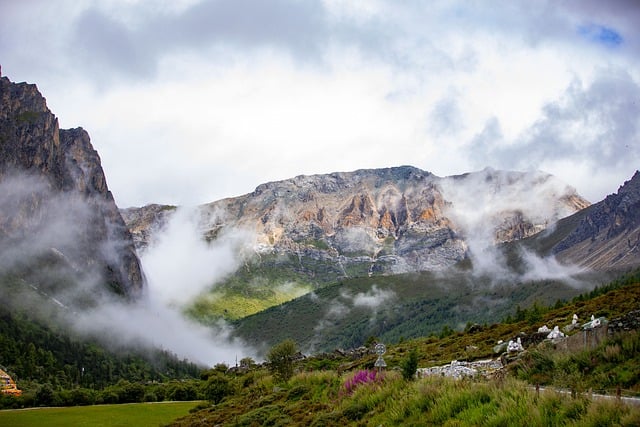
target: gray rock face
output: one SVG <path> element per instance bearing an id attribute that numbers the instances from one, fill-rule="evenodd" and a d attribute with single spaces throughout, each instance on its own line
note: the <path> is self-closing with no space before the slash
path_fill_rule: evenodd
<path id="1" fill-rule="evenodd" d="M 59 130 L 57 118 L 48 110 L 44 99 L 35 85 L 11 82 L 3 76 L 0 81 L 0 196 L 3 200 L 0 210 L 0 245 L 22 248 L 24 258 L 41 256 L 42 252 L 54 251 L 79 270 L 95 273 L 113 289 L 122 294 L 135 295 L 142 289 L 144 280 L 131 236 L 108 189 L 98 154 L 91 145 L 89 135 L 81 128 L 66 130 Z"/>
<path id="2" fill-rule="evenodd" d="M 609 195 L 602 201 L 591 206 L 577 226 L 553 248 L 553 253 L 566 262 L 576 263 L 594 269 L 624 269 L 640 266 L 640 172 L 636 171 L 632 178 L 619 188 L 617 193 Z"/>
<path id="3" fill-rule="evenodd" d="M 403 166 L 381 169 L 298 177 L 282 181 L 261 184 L 253 193 L 200 206 L 200 228 L 206 238 L 213 238 L 226 230 L 241 229 L 255 236 L 255 249 L 264 265 L 271 263 L 273 268 L 289 268 L 316 280 L 331 281 L 341 277 L 444 269 L 467 257 L 470 240 L 477 241 L 477 229 L 482 229 L 489 244 L 519 239 L 534 234 L 561 217 L 571 214 L 588 205 L 575 191 L 546 174 L 496 171 L 490 169 L 457 177 L 441 178 L 415 167 Z M 126 212 L 128 225 L 139 238 L 136 244 L 143 248 L 163 225 L 152 220 L 157 208 L 146 207 Z"/>

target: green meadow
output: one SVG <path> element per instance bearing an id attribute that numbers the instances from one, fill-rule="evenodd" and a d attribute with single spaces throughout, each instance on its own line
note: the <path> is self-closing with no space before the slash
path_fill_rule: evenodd
<path id="1" fill-rule="evenodd" d="M 42 426 L 55 427 L 83 426 L 100 427 L 124 427 L 135 426 L 140 427 L 165 425 L 180 417 L 187 415 L 191 409 L 197 406 L 199 402 L 172 402 L 83 406 L 52 408 L 38 408 L 18 410 L 0 410 L 0 425 L 4 427 L 18 426 L 23 427 L 38 427 Z"/>

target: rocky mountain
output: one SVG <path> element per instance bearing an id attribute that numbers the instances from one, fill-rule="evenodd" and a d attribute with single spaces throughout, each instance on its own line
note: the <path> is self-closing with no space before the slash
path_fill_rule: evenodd
<path id="1" fill-rule="evenodd" d="M 328 286 L 311 293 L 236 321 L 234 333 L 252 345 L 268 347 L 286 338 L 293 338 L 305 348 L 326 349 L 358 345 L 370 336 L 375 336 L 386 342 L 394 342 L 409 337 L 437 333 L 445 326 L 455 325 L 460 329 L 469 322 L 490 323 L 514 313 L 517 307 L 547 305 L 569 300 L 584 291 L 636 268 L 630 277 L 637 277 L 640 260 L 640 172 L 636 172 L 633 177 L 619 188 L 618 192 L 555 223 L 549 223 L 547 228 L 529 237 L 496 245 L 492 257 L 494 270 L 476 274 L 476 259 L 470 254 L 473 269 L 454 268 L 444 271 L 343 279 L 333 286 Z M 459 209 L 465 210 L 464 198 L 458 198 L 444 182 L 442 187 L 445 200 L 452 200 L 450 214 L 463 224 Z M 483 172 L 454 178 L 456 185 L 463 179 L 473 179 L 481 183 L 494 174 Z M 504 235 L 505 225 L 514 222 L 497 220 L 492 223 L 501 225 L 491 231 L 498 241 Z M 460 231 L 460 235 L 466 237 L 473 251 L 474 233 Z M 468 218 L 467 226 L 482 223 Z M 506 230 L 521 230 L 526 227 L 519 225 Z M 524 192 L 534 200 L 532 192 Z"/>
<path id="2" fill-rule="evenodd" d="M 482 246 L 524 238 L 542 230 L 548 225 L 589 205 L 572 189 L 550 175 L 539 172 L 512 172 L 489 169 L 464 175 L 442 178 L 411 166 L 297 177 L 260 185 L 250 194 L 218 201 L 198 207 L 199 228 L 206 239 L 211 240 L 234 230 L 243 230 L 253 236 L 254 259 L 262 268 L 291 271 L 312 282 L 321 284 L 345 277 L 441 270 L 464 260 L 474 248 L 480 251 Z M 144 248 L 171 218 L 172 209 L 151 204 L 147 207 L 124 210 L 123 214 L 138 246 Z"/>
<path id="3" fill-rule="evenodd" d="M 54 266 L 74 275 L 105 284 L 117 292 L 131 296 L 137 294 L 143 287 L 143 275 L 131 236 L 108 188 L 98 154 L 91 145 L 88 133 L 81 128 L 65 130 L 59 128 L 57 119 L 48 108 L 45 99 L 33 84 L 11 82 L 7 77 L 0 77 L 0 245 L 3 249 L 0 264 L 4 272 L 15 270 L 34 272 L 34 265 L 47 268 L 46 275 L 51 276 Z"/>
<path id="4" fill-rule="evenodd" d="M 636 171 L 632 178 L 624 183 L 617 192 L 608 196 L 602 201 L 592 205 L 588 208 L 559 222 L 550 232 L 536 236 L 535 241 L 538 247 L 545 248 L 547 252 L 553 254 L 563 263 L 579 265 L 592 270 L 625 270 L 640 266 L 640 172 Z"/>

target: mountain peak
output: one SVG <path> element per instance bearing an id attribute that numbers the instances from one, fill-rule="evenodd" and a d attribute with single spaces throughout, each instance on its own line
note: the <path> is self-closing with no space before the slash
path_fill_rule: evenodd
<path id="1" fill-rule="evenodd" d="M 200 208 L 202 221 L 197 227 L 210 239 L 227 229 L 246 229 L 255 237 L 254 247 L 263 263 L 272 262 L 275 268 L 284 268 L 284 264 L 291 263 L 290 268 L 312 281 L 330 282 L 343 277 L 443 269 L 467 258 L 469 250 L 467 238 L 478 235 L 476 229 L 482 229 L 482 237 L 488 245 L 526 237 L 544 229 L 547 225 L 588 205 L 575 191 L 547 174 L 528 172 L 511 172 L 489 169 L 456 177 L 441 178 L 411 165 L 315 175 L 301 175 L 290 179 L 259 185 L 253 193 L 207 204 Z M 147 214 L 128 212 L 128 224 L 135 224 L 138 247 L 145 247 L 152 234 L 138 224 L 154 225 L 137 219 Z"/>
<path id="2" fill-rule="evenodd" d="M 143 276 L 131 237 L 108 189 L 98 153 L 92 147 L 88 133 L 82 128 L 59 130 L 57 119 L 48 108 L 45 99 L 34 84 L 14 83 L 3 76 L 0 80 L 0 184 L 6 186 L 0 197 L 9 199 L 0 204 L 0 242 L 11 248 L 10 242 L 20 241 L 22 251 L 28 251 L 18 258 L 39 258 L 52 251 L 63 254 L 65 260 L 84 271 L 91 271 L 100 276 L 100 280 L 123 294 L 136 294 L 143 287 Z"/>

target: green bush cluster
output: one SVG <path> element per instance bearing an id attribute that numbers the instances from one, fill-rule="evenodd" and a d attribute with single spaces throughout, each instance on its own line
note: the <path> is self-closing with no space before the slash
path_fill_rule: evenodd
<path id="1" fill-rule="evenodd" d="M 34 390 L 30 390 L 17 397 L 0 394 L 0 409 L 53 406 L 77 406 L 99 404 L 139 403 L 146 402 L 173 401 L 214 400 L 216 396 L 211 394 L 211 388 L 208 382 L 197 380 L 173 381 L 162 383 L 145 383 L 120 380 L 118 383 L 99 390 L 79 387 L 67 389 L 54 387 L 51 383 L 38 384 Z"/>

